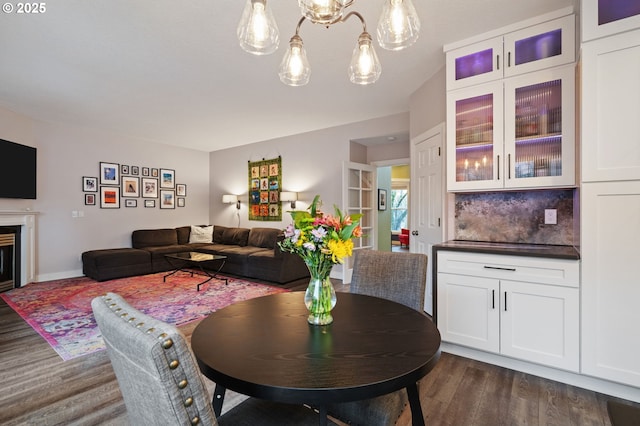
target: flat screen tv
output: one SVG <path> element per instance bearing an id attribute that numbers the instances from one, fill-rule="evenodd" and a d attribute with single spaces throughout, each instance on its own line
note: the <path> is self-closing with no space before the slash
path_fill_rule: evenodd
<path id="1" fill-rule="evenodd" d="M 27 199 L 36 199 L 37 149 L 35 148 L 0 139 L 0 198 Z"/>

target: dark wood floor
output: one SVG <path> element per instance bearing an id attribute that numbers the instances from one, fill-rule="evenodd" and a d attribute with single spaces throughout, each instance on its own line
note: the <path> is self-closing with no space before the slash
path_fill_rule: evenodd
<path id="1" fill-rule="evenodd" d="M 0 425 L 127 425 L 126 413 L 114 374 L 105 351 L 64 362 L 34 330 L 0 298 Z M 437 366 L 420 384 L 426 424 L 433 425 L 610 425 L 606 407 L 607 396 L 510 370 L 444 353 Z M 189 337 L 197 323 L 180 328 Z M 348 290 L 348 286 L 336 285 L 338 291 Z"/>

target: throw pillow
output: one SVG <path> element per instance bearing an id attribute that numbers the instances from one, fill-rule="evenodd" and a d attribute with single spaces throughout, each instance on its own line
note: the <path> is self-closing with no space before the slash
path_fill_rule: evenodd
<path id="1" fill-rule="evenodd" d="M 212 243 L 213 231 L 213 226 L 191 226 L 191 230 L 189 239 L 189 243 Z"/>

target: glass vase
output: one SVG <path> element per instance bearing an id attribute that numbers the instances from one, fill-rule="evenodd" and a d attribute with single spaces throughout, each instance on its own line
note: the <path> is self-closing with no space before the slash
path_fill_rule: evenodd
<path id="1" fill-rule="evenodd" d="M 331 311 L 336 304 L 336 294 L 328 273 L 325 275 L 312 273 L 309 284 L 304 297 L 305 305 L 309 311 L 308 322 L 313 325 L 326 325 L 331 323 L 333 319 Z"/>

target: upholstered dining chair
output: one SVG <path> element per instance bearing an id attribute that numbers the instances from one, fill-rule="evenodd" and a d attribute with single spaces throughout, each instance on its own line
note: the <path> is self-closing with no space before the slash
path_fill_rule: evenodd
<path id="1" fill-rule="evenodd" d="M 282 404 L 251 398 L 247 399 L 216 419 L 209 394 L 205 386 L 194 357 L 183 334 L 175 327 L 153 318 L 133 308 L 119 295 L 111 293 L 92 299 L 92 308 L 107 349 L 125 403 L 130 424 L 137 425 L 165 425 L 170 426 L 189 425 L 220 426 L 265 425 L 275 426 L 290 425 L 318 425 L 318 414 L 306 406 Z M 336 424 L 328 420 L 331 426 Z"/>
<path id="2" fill-rule="evenodd" d="M 402 304 L 423 313 L 424 307 L 428 258 L 425 254 L 375 251 L 371 250 L 359 250 L 354 253 L 353 273 L 350 288 L 350 292 L 388 299 Z M 335 418 L 350 425 L 371 426 L 382 426 L 395 425 L 403 412 L 408 403 L 407 391 L 403 389 L 390 394 L 371 399 L 346 403 L 334 404 L 328 407 L 328 412 Z"/>

